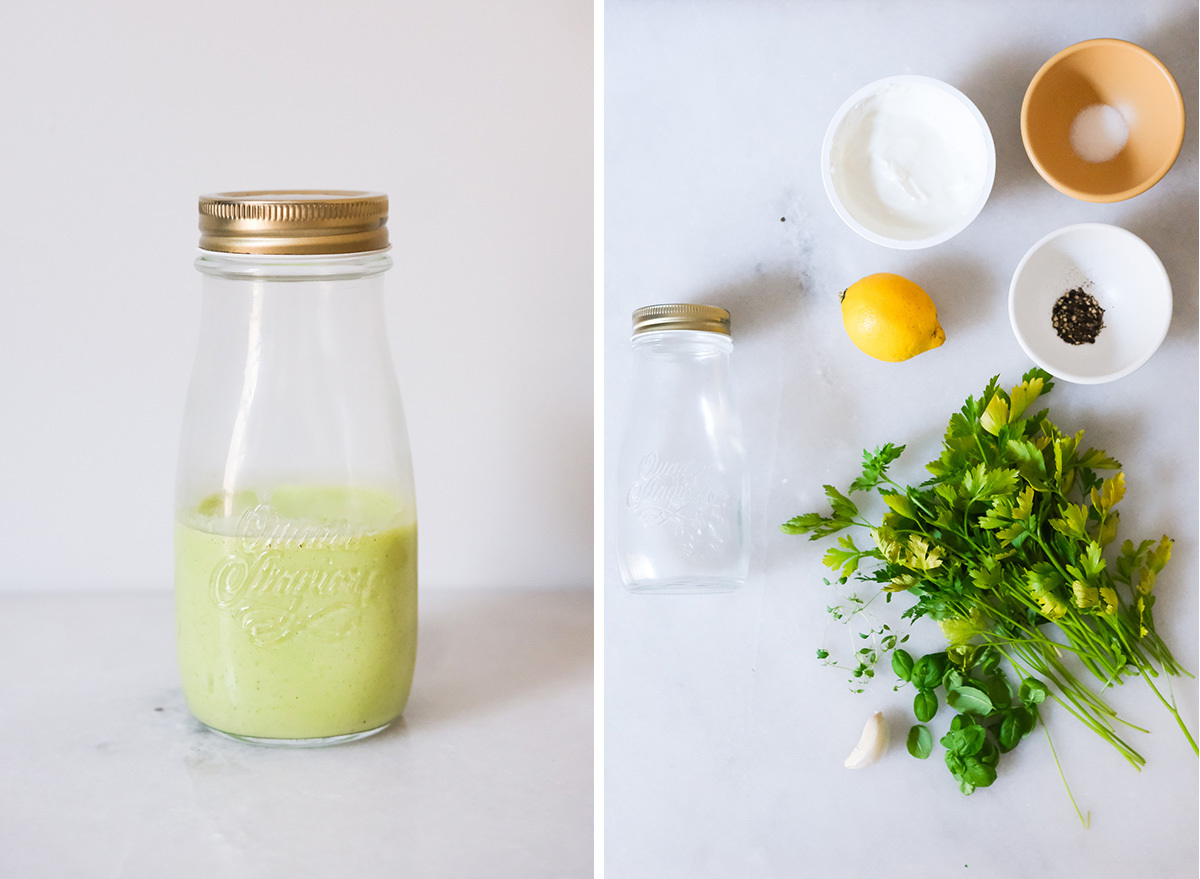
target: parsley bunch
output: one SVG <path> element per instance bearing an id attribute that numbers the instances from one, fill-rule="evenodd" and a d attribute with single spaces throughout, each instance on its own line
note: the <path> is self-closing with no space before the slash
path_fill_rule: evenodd
<path id="1" fill-rule="evenodd" d="M 1155 630 L 1153 614 L 1155 580 L 1170 558 L 1172 539 L 1116 542 L 1125 479 L 1118 462 L 1103 451 L 1082 446 L 1083 431 L 1068 435 L 1048 420 L 1048 409 L 1027 415 L 1033 402 L 1053 388 L 1050 374 L 1034 368 L 1007 394 L 993 377 L 978 400 L 972 397 L 950 418 L 939 457 L 925 466 L 932 477 L 918 486 L 900 486 L 886 472 L 905 447 L 888 444 L 864 454 L 863 472 L 844 492 L 824 485 L 832 513 L 799 515 L 780 527 L 785 534 L 808 534 L 812 540 L 840 535 L 822 559 L 844 584 L 852 577 L 877 585 L 889 599 L 902 594 L 912 601 L 901 616 L 912 621 L 924 617 L 937 621 L 948 643 L 945 651 L 914 660 L 891 640 L 893 670 L 899 679 L 915 686 L 914 713 L 922 724 L 932 718 L 942 700 L 958 712 L 942 742 L 948 767 L 965 794 L 993 782 L 999 755 L 1015 747 L 1038 723 L 1037 705 L 1049 697 L 1140 767 L 1145 761 L 1118 733 L 1118 724 L 1145 731 L 1119 718 L 1099 693 L 1132 675 L 1141 677 L 1175 719 L 1195 752 L 1198 746 L 1169 695 L 1154 682 L 1161 675 L 1186 675 Z M 888 507 L 878 524 L 867 521 L 849 495 L 874 491 Z M 915 725 L 908 736 L 909 752 L 923 759 L 932 751 L 932 734 Z M 1005 657 L 1022 680 L 1014 693 L 997 664 Z M 847 530 L 865 528 L 874 545 L 859 548 Z"/>

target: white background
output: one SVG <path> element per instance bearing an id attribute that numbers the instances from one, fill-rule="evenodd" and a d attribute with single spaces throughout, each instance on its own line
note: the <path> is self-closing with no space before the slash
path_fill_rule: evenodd
<path id="1" fill-rule="evenodd" d="M 1125 4 L 1097 2 L 669 2 L 610 0 L 605 4 L 605 461 L 612 465 L 630 394 L 629 318 L 635 306 L 687 300 L 726 306 L 732 311 L 735 380 L 747 436 L 753 498 L 751 575 L 744 591 L 723 596 L 634 596 L 622 590 L 606 528 L 605 594 L 605 749 L 606 865 L 609 878 L 828 877 L 1195 876 L 1198 868 L 1197 759 L 1167 713 L 1136 679 L 1112 696 L 1120 711 L 1153 731 L 1131 737 L 1149 763 L 1138 774 L 1104 743 L 1052 705 L 1043 712 L 1076 798 L 1092 819 L 1090 832 L 1078 823 L 1040 730 L 1002 761 L 998 783 L 964 799 L 937 756 L 922 764 L 904 753 L 913 692 L 879 684 L 863 695 L 851 694 L 844 675 L 817 663 L 832 600 L 821 558 L 828 544 L 780 534 L 778 524 L 802 512 L 827 509 L 821 484 L 847 485 L 860 471 L 862 450 L 894 441 L 910 448 L 891 470 L 903 482 L 920 482 L 952 412 L 998 373 L 1009 388 L 1030 365 L 1008 327 L 1007 286 L 1020 257 L 1044 234 L 1070 223 L 1097 221 L 1124 225 L 1156 249 L 1173 281 L 1175 310 L 1164 346 L 1142 369 L 1109 386 L 1059 384 L 1045 400 L 1056 423 L 1115 455 L 1124 465 L 1129 489 L 1120 509 L 1122 536 L 1177 538 L 1173 559 L 1158 582 L 1157 626 L 1185 667 L 1197 671 L 1197 86 L 1197 5 L 1183 0 Z M 822 192 L 818 156 L 827 121 L 846 97 L 869 81 L 903 72 L 938 76 L 965 91 L 989 122 L 998 150 L 995 188 L 982 213 L 966 231 L 943 245 L 917 252 L 892 251 L 859 239 L 836 215 Z M 1045 59 L 1078 40 L 1110 36 L 1136 41 L 1164 59 L 1183 89 L 1188 119 L 1182 155 L 1160 185 L 1126 203 L 1093 206 L 1061 195 L 1039 177 L 1022 150 L 1018 118 L 1025 88 Z M 836 293 L 876 270 L 899 272 L 923 285 L 935 301 L 948 339 L 942 347 L 899 365 L 873 361 L 853 347 L 842 328 Z M 879 764 L 856 773 L 841 768 L 870 713 L 884 711 L 894 742 Z M 1195 735 L 1198 725 L 1196 684 L 1175 681 L 1181 712 Z M 940 635 L 923 622 L 914 635 L 918 652 L 939 647 Z M 605 482 L 609 520 L 620 490 Z M 944 709 L 931 725 L 939 738 L 948 722 Z M 834 628 L 828 647 L 845 650 Z"/>
<path id="2" fill-rule="evenodd" d="M 196 197 L 203 192 L 266 188 L 349 188 L 387 191 L 395 268 L 387 275 L 392 346 L 405 399 L 420 506 L 422 586 L 585 587 L 592 581 L 592 5 L 578 0 L 304 3 L 218 0 L 204 5 L 142 2 L 52 3 L 8 4 L 0 38 L 0 590 L 170 588 L 173 471 L 183 404 L 198 329 L 200 278 L 192 266 L 197 238 Z"/>

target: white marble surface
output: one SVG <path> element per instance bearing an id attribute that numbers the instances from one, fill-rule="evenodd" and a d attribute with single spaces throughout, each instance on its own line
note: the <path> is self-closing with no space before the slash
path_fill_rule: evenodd
<path id="1" fill-rule="evenodd" d="M 629 595 L 620 586 L 607 527 L 605 574 L 605 863 L 610 879 L 698 877 L 1197 876 L 1198 864 L 1198 761 L 1167 713 L 1136 680 L 1112 697 L 1121 710 L 1153 731 L 1133 739 L 1149 762 L 1140 773 L 1060 710 L 1043 712 L 1077 801 L 1092 814 L 1090 831 L 1077 821 L 1040 732 L 1004 760 L 998 784 L 964 799 L 941 765 L 920 763 L 903 752 L 912 694 L 881 685 L 860 696 L 813 658 L 827 628 L 824 544 L 779 534 L 778 523 L 823 505 L 822 483 L 847 484 L 858 472 L 862 449 L 891 441 L 910 445 L 893 473 L 919 482 L 952 412 L 997 373 L 1010 387 L 1029 366 L 1008 325 L 1006 288 L 1026 249 L 1050 230 L 1083 220 L 1116 223 L 1143 237 L 1161 256 L 1174 286 L 1175 312 L 1165 345 L 1139 372 L 1105 386 L 1058 385 L 1047 400 L 1054 420 L 1122 460 L 1130 488 L 1121 508 L 1124 537 L 1176 536 L 1175 555 L 1159 582 L 1158 627 L 1186 667 L 1200 668 L 1197 655 L 1197 8 L 1194 2 L 1105 3 L 985 2 L 671 2 L 608 0 L 605 6 L 605 459 L 612 464 L 630 393 L 629 315 L 638 305 L 679 300 L 721 304 L 733 311 L 735 376 L 749 444 L 754 500 L 751 582 L 739 595 L 661 598 Z M 932 249 L 903 254 L 862 241 L 838 219 L 821 189 L 818 159 L 826 122 L 845 97 L 873 78 L 916 72 L 947 80 L 971 96 L 991 125 L 997 148 L 997 177 L 990 201 L 966 232 Z M 1043 61 L 1072 42 L 1098 36 L 1126 37 L 1160 55 L 1182 85 L 1189 119 L 1183 153 L 1164 181 L 1142 196 L 1113 206 L 1081 203 L 1056 192 L 1037 175 L 1020 145 L 1019 110 L 1025 87 Z M 842 330 L 836 293 L 876 270 L 900 272 L 924 285 L 937 303 L 948 339 L 944 347 L 902 364 L 877 363 L 856 351 Z M 879 764 L 855 773 L 841 768 L 868 715 L 878 709 L 891 721 L 894 743 Z M 1175 686 L 1183 717 L 1197 731 L 1197 689 L 1190 679 Z M 607 473 L 605 508 L 611 512 L 618 491 Z M 923 623 L 928 647 L 940 641 Z"/>
<path id="2" fill-rule="evenodd" d="M 171 596 L 162 593 L 0 595 L 0 876 L 108 879 L 161 876 L 263 879 L 310 876 L 399 877 L 580 877 L 593 875 L 593 752 L 592 597 L 575 589 L 562 591 L 433 590 L 422 596 L 422 630 L 413 693 L 403 719 L 376 737 L 328 749 L 278 750 L 246 745 L 207 732 L 189 715 L 175 677 Z"/>

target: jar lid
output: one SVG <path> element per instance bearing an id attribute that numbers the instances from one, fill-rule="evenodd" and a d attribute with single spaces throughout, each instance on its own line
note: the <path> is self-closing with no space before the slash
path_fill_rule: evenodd
<path id="1" fill-rule="evenodd" d="M 204 195 L 199 198 L 200 248 L 207 251 L 272 255 L 344 254 L 384 250 L 388 247 L 387 217 L 389 201 L 384 193 L 355 191 L 321 190 L 297 191 L 243 191 Z"/>
<path id="2" fill-rule="evenodd" d="M 692 330 L 712 332 L 731 336 L 730 323 L 730 314 L 726 309 L 715 306 L 678 303 L 680 304 L 663 304 L 640 307 L 633 312 L 633 335 L 650 332 L 672 330 Z"/>

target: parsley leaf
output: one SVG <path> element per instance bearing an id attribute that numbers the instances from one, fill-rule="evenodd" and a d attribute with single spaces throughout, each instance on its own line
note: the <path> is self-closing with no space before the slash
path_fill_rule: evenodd
<path id="1" fill-rule="evenodd" d="M 906 446 L 888 443 L 863 453 L 862 470 L 844 492 L 829 484 L 823 488 L 831 513 L 805 513 L 781 525 L 782 532 L 818 539 L 839 535 L 822 559 L 843 584 L 853 577 L 907 603 L 899 617 L 910 627 L 927 618 L 939 623 L 947 648 L 915 659 L 900 646 L 909 636 L 871 625 L 868 644 L 855 651 L 852 674 L 865 687 L 880 657 L 890 651 L 896 686 L 913 686 L 913 713 L 918 722 L 909 732 L 908 751 L 923 760 L 931 754 L 933 738 L 927 726 L 943 703 L 956 713 L 942 742 L 948 769 L 965 795 L 995 782 L 999 759 L 1026 738 L 1039 721 L 1038 706 L 1048 699 L 1057 701 L 1137 767 L 1145 761 L 1119 734 L 1103 692 L 1131 678 L 1146 681 L 1198 754 L 1200 750 L 1166 689 L 1153 685 L 1154 677 L 1187 675 L 1154 628 L 1153 609 L 1159 576 L 1171 558 L 1172 540 L 1118 541 L 1120 515 L 1115 508 L 1126 496 L 1126 477 L 1116 457 L 1082 444 L 1084 432 L 1066 433 L 1050 420 L 1048 408 L 1028 414 L 1055 385 L 1048 372 L 1034 368 L 1007 392 L 993 376 L 979 397 L 971 396 L 949 417 L 938 456 L 924 465 L 929 477 L 918 486 L 903 486 L 888 474 Z M 850 496 L 857 492 L 878 494 L 886 510 L 878 522 L 868 522 Z M 856 598 L 828 610 L 840 623 L 860 618 L 870 600 Z M 1019 672 L 1020 685 L 1014 694 L 999 664 L 1003 661 Z M 859 547 L 848 531 L 864 529 L 874 546 Z M 1062 657 L 1068 651 L 1084 671 L 1069 670 Z M 824 664 L 838 665 L 824 648 L 818 654 Z"/>

